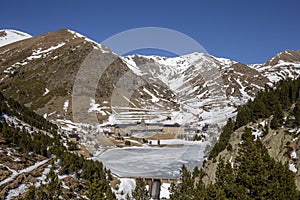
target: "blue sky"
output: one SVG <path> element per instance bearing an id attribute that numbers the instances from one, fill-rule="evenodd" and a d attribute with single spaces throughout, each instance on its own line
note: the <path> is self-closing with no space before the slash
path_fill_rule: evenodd
<path id="1" fill-rule="evenodd" d="M 260 63 L 264 62 L 278 52 L 288 49 L 296 50 L 300 48 L 300 26 L 299 17 L 300 1 L 294 0 L 279 1 L 279 0 L 270 1 L 256 0 L 249 1 L 239 0 L 200 0 L 196 1 L 160 0 L 146 1 L 142 0 L 138 0 L 83 1 L 60 1 L 56 0 L 48 1 L 35 1 L 31 0 L 23 1 L 11 0 L 1 1 L 0 16 L 0 29 L 8 28 L 21 30 L 32 35 L 37 35 L 57 30 L 61 28 L 68 28 L 79 32 L 98 42 L 100 42 L 113 35 L 129 29 L 141 27 L 162 27 L 172 29 L 183 33 L 191 37 L 197 41 L 211 54 L 215 56 L 230 58 L 243 63 Z"/>

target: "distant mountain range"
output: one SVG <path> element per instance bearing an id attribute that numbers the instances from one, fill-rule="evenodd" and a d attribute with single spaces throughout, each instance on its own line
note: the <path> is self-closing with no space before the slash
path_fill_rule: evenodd
<path id="1" fill-rule="evenodd" d="M 96 74 L 90 77 L 85 77 L 87 81 L 98 80 L 95 96 L 88 96 L 88 105 L 81 105 L 78 120 L 83 123 L 88 123 L 90 115 L 95 114 L 101 123 L 121 123 L 136 122 L 143 119 L 149 122 L 174 123 L 186 124 L 196 126 L 208 123 L 224 124 L 228 117 L 234 117 L 237 106 L 245 103 L 267 84 L 271 85 L 279 80 L 298 77 L 300 73 L 300 50 L 296 51 L 287 50 L 276 55 L 265 63 L 248 65 L 224 58 L 217 58 L 211 55 L 197 52 L 187 55 L 171 58 L 156 56 L 133 55 L 124 57 L 117 55 L 108 48 L 93 41 L 73 31 L 62 29 L 57 31 L 33 37 L 27 34 L 11 30 L 0 31 L 0 87 L 5 95 L 14 98 L 44 117 L 55 121 L 59 119 L 74 121 L 73 114 L 72 95 L 74 91 L 73 87 L 80 67 L 90 59 L 89 63 L 98 63 L 105 62 L 109 57 L 114 56 L 114 60 L 98 78 Z M 123 95 L 125 88 L 136 84 L 136 90 L 127 92 L 130 96 Z M 117 94 L 118 102 L 111 98 Z M 92 58 L 93 53 L 97 54 L 97 58 Z"/>

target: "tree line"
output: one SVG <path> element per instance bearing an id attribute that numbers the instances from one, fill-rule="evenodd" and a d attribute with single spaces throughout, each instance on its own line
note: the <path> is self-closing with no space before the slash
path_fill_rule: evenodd
<path id="1" fill-rule="evenodd" d="M 288 168 L 288 166 L 276 161 L 269 155 L 268 151 L 263 145 L 260 140 L 255 140 L 249 128 L 245 128 L 242 135 L 242 141 L 239 145 L 239 151 L 234 163 L 225 162 L 221 157 L 217 167 L 215 183 L 206 185 L 203 183 L 202 179 L 205 175 L 204 171 L 197 168 L 192 172 L 188 171 L 184 165 L 181 170 L 181 183 L 177 185 L 172 184 L 170 190 L 172 200 L 197 199 L 265 199 L 299 199 L 300 195 L 295 183 L 294 175 Z M 226 149 L 231 150 L 231 146 L 229 140 L 233 132 L 238 129 L 251 122 L 255 122 L 259 119 L 267 118 L 271 120 L 270 124 L 270 128 L 275 130 L 282 126 L 287 126 L 296 127 L 300 125 L 300 101 L 299 97 L 300 85 L 300 79 L 293 80 L 289 79 L 277 83 L 272 87 L 266 85 L 264 91 L 259 92 L 253 100 L 249 100 L 245 105 L 239 107 L 236 120 L 229 119 L 223 128 L 218 141 L 210 152 L 209 159 L 215 159 L 219 153 Z M 287 118 L 283 118 L 286 114 Z"/>
<path id="2" fill-rule="evenodd" d="M 110 172 L 103 167 L 101 162 L 92 160 L 88 160 L 81 155 L 78 155 L 69 151 L 63 144 L 62 136 L 57 132 L 58 127 L 12 99 L 8 99 L 0 92 L 0 109 L 1 117 L 4 113 L 9 116 L 15 116 L 19 119 L 32 126 L 48 132 L 48 135 L 38 131 L 30 131 L 30 133 L 23 128 L 17 127 L 13 124 L 9 125 L 6 121 L 2 119 L 0 125 L 0 137 L 4 138 L 5 144 L 14 148 L 21 152 L 27 153 L 31 152 L 46 157 L 54 157 L 58 162 L 59 168 L 59 174 L 73 174 L 88 186 L 88 197 L 91 199 L 116 199 L 110 188 L 109 184 Z M 60 181 L 57 177 L 57 174 L 50 173 L 51 179 L 47 185 L 42 185 L 39 188 L 31 187 L 25 199 L 59 199 L 61 194 L 62 194 Z M 66 197 L 68 200 L 70 197 Z"/>

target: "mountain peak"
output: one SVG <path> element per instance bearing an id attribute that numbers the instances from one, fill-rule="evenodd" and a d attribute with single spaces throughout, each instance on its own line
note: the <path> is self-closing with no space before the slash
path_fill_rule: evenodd
<path id="1" fill-rule="evenodd" d="M 246 102 L 268 83 L 272 83 L 287 77 L 295 77 L 299 75 L 299 64 L 295 62 L 295 66 L 290 67 L 283 64 L 278 64 L 274 67 L 260 65 L 248 66 L 229 59 L 216 57 L 206 53 L 198 52 L 188 54 L 175 57 L 165 57 L 154 55 L 131 55 L 123 57 L 118 56 L 114 63 L 107 67 L 100 79 L 95 97 L 88 102 L 86 112 L 93 111 L 101 122 L 110 121 L 117 121 L 121 123 L 131 123 L 143 119 L 153 122 L 163 122 L 171 118 L 172 122 L 184 123 L 188 124 L 223 123 L 227 117 L 232 117 L 237 106 Z M 86 59 L 91 59 L 89 55 L 96 48 L 100 53 L 95 63 L 105 59 L 113 53 L 106 47 L 73 30 L 61 29 L 56 31 L 37 36 L 24 41 L 14 43 L 8 46 L 1 47 L 0 64 L 2 72 L 0 76 L 1 87 L 7 96 L 14 98 L 49 119 L 72 119 L 73 111 L 69 104 L 74 83 L 78 71 L 83 63 L 86 63 Z M 132 84 L 137 88 L 128 98 L 119 92 L 121 101 L 129 102 L 130 106 L 126 105 L 114 106 L 115 102 L 111 100 L 113 92 L 118 91 L 126 92 L 128 88 L 122 88 Z M 300 51 L 286 51 L 277 55 L 278 60 L 288 59 L 299 60 Z M 85 77 L 88 82 L 97 73 Z M 112 107 L 118 107 L 117 111 Z M 111 114 L 114 112 L 119 114 L 117 115 Z M 127 112 L 129 106 L 131 110 Z"/>
<path id="2" fill-rule="evenodd" d="M 33 37 L 32 36 L 26 33 L 17 30 L 7 29 L 3 29 L 5 30 L 0 30 L 0 47 L 3 46 L 7 45 L 14 42 L 22 40 L 29 38 Z"/>
<path id="3" fill-rule="evenodd" d="M 266 62 L 265 64 L 264 62 L 264 66 L 273 66 L 277 64 L 279 64 L 280 61 L 291 63 L 300 62 L 300 50 L 296 51 L 292 50 L 286 50 L 277 54 Z"/>

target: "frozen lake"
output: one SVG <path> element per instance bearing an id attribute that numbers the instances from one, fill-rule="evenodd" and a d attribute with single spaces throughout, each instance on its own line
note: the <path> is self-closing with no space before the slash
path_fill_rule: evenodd
<path id="1" fill-rule="evenodd" d="M 190 144 L 181 146 L 157 147 L 139 147 L 117 148 L 112 149 L 108 150 L 95 158 L 103 162 L 103 164 L 113 172 L 121 177 L 144 177 L 148 176 L 155 177 L 163 177 L 170 178 L 179 177 L 179 171 L 184 163 L 191 170 L 196 166 L 201 167 L 204 159 L 204 152 L 207 142 L 191 142 Z"/>

